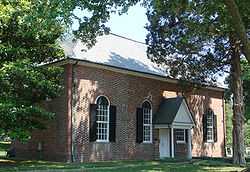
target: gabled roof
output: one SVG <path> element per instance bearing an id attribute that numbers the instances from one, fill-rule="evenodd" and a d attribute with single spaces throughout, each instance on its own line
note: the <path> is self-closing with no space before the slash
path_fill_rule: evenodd
<path id="1" fill-rule="evenodd" d="M 173 123 L 177 124 L 178 123 L 184 123 L 188 124 L 193 125 L 194 123 L 192 116 L 187 106 L 185 98 L 178 96 L 179 97 L 171 98 L 164 98 L 161 103 L 157 112 L 154 116 L 154 120 L 153 123 L 156 124 L 172 125 Z"/>
<path id="2" fill-rule="evenodd" d="M 154 120 L 154 124 L 172 124 L 178 111 L 183 100 L 183 97 L 176 97 L 174 98 L 163 98 L 163 100 L 162 100 L 158 110 L 156 114 L 155 115 Z"/>
<path id="3" fill-rule="evenodd" d="M 73 38 L 68 38 L 64 40 L 59 42 L 65 53 L 67 59 L 63 59 L 53 62 L 57 63 L 73 61 L 79 61 L 85 64 L 89 64 L 97 66 L 101 66 L 105 68 L 114 68 L 133 72 L 142 75 L 154 76 L 155 78 L 159 78 L 167 81 L 171 80 L 178 83 L 178 79 L 171 78 L 170 76 L 167 76 L 166 70 L 168 69 L 164 64 L 158 65 L 152 62 L 147 56 L 147 44 L 133 40 L 125 37 L 110 33 L 109 35 L 104 35 L 97 38 L 97 42 L 93 47 L 89 49 L 79 40 L 73 40 Z M 208 86 L 208 85 L 204 87 L 214 90 L 223 91 L 224 93 L 224 88 L 217 86 Z"/>
<path id="4" fill-rule="evenodd" d="M 148 73 L 155 74 L 163 76 L 166 76 L 165 68 L 163 66 L 159 66 L 151 61 L 147 56 L 147 45 L 143 43 L 127 38 L 114 34 L 110 34 L 108 35 L 104 35 L 97 38 L 97 42 L 92 48 L 88 49 L 80 40 L 72 41 L 72 39 L 67 39 L 60 43 L 63 48 L 65 53 L 67 57 L 75 59 L 84 60 L 96 63 L 122 68 L 135 71 Z"/>

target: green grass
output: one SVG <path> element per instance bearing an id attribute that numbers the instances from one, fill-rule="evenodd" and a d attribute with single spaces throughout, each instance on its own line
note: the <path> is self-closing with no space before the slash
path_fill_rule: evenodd
<path id="1" fill-rule="evenodd" d="M 0 157 L 3 157 L 7 154 L 6 153 L 10 146 L 10 142 L 0 142 Z"/>
<path id="2" fill-rule="evenodd" d="M 4 151 L 8 150 L 10 146 L 10 142 L 0 142 L 0 151 Z"/>
<path id="3" fill-rule="evenodd" d="M 37 161 L 8 160 L 2 159 L 0 162 L 0 172 L 11 171 L 9 172 L 20 171 L 44 170 L 47 171 L 53 170 L 60 171 L 89 171 L 94 172 L 99 171 L 110 172 L 114 171 L 125 172 L 135 171 L 148 172 L 155 172 L 159 171 L 172 172 L 219 172 L 236 171 L 240 171 L 245 168 L 235 166 L 223 160 L 203 160 L 195 159 L 190 162 L 170 161 L 167 160 L 163 161 L 112 161 L 107 162 L 85 163 L 61 163 L 57 162 Z"/>

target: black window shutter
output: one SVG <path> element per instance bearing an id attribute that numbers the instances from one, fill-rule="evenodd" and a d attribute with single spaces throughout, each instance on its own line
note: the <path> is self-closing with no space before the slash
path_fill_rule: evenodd
<path id="1" fill-rule="evenodd" d="M 185 142 L 188 143 L 188 129 L 185 129 Z"/>
<path id="2" fill-rule="evenodd" d="M 214 113 L 213 116 L 213 130 L 214 134 L 213 132 L 214 136 L 214 142 L 217 142 L 217 117 Z"/>
<path id="3" fill-rule="evenodd" d="M 109 124 L 109 141 L 111 142 L 115 142 L 116 134 L 116 106 L 111 105 L 110 108 Z"/>
<path id="4" fill-rule="evenodd" d="M 143 112 L 142 108 L 137 108 L 136 113 L 136 125 L 137 123 L 136 128 L 136 142 L 138 143 L 142 143 L 143 141 Z"/>
<path id="5" fill-rule="evenodd" d="M 203 125 L 203 141 L 206 142 L 207 142 L 207 111 L 203 116 L 203 121 L 202 119 Z"/>
<path id="6" fill-rule="evenodd" d="M 89 141 L 92 142 L 96 141 L 97 137 L 97 126 L 96 119 L 97 105 L 95 104 L 90 104 L 89 123 Z"/>

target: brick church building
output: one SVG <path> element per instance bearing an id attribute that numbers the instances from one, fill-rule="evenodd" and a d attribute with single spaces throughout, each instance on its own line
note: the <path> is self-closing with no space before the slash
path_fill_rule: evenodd
<path id="1" fill-rule="evenodd" d="M 22 144 L 17 141 L 12 145 L 16 148 L 17 157 L 38 158 L 56 161 L 79 162 L 107 160 L 138 159 L 185 158 L 190 159 L 194 157 L 223 157 L 225 153 L 225 125 L 224 102 L 224 89 L 220 87 L 206 86 L 207 87 L 183 89 L 178 80 L 166 77 L 164 66 L 157 66 L 148 59 L 146 53 L 147 48 L 145 44 L 113 34 L 98 37 L 96 45 L 87 51 L 80 41 L 65 41 L 62 45 L 68 58 L 52 63 L 64 67 L 64 82 L 65 86 L 63 95 L 53 100 L 47 101 L 43 105 L 49 110 L 56 113 L 55 120 L 48 122 L 48 128 L 44 130 L 34 131 L 31 139 L 27 144 Z"/>

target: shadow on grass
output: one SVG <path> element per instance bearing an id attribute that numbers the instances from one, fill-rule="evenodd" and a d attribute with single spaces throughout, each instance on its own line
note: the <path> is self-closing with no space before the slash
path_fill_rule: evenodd
<path id="1" fill-rule="evenodd" d="M 0 158 L 5 157 L 8 149 L 10 148 L 10 142 L 1 142 L 0 140 Z"/>
<path id="2" fill-rule="evenodd" d="M 160 161 L 107 161 L 103 162 L 87 163 L 65 163 L 57 162 L 37 161 L 33 161 L 9 159 L 2 159 L 0 162 L 0 172 L 7 171 L 21 171 L 44 170 L 49 170 L 53 169 L 59 171 L 61 170 L 66 171 L 109 171 L 130 172 L 134 171 L 149 172 L 163 171 L 168 172 L 188 172 L 219 171 L 223 172 L 230 171 L 240 171 L 245 168 L 240 168 L 232 165 L 232 164 L 226 162 L 213 160 L 205 160 L 195 159 L 191 161 L 162 160 Z"/>

